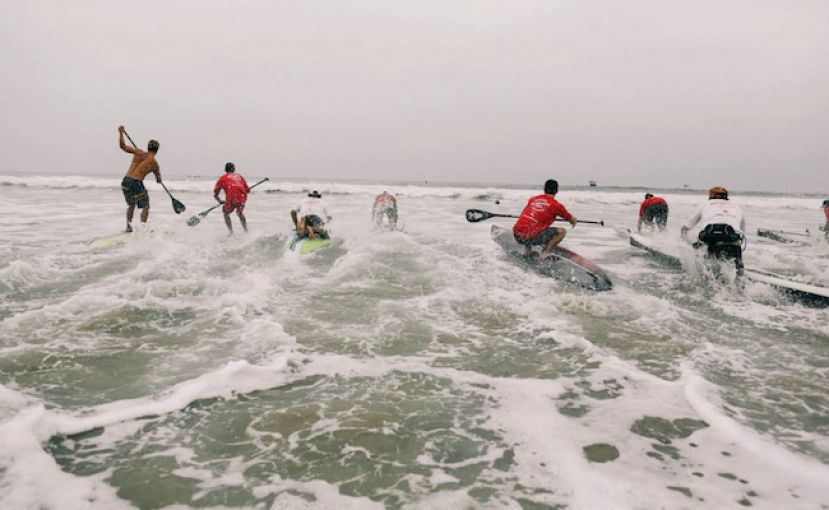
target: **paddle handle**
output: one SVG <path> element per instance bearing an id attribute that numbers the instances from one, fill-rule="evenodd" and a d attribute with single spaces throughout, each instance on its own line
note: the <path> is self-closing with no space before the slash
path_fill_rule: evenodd
<path id="1" fill-rule="evenodd" d="M 124 128 L 123 134 L 124 133 L 127 138 L 135 149 L 137 149 L 137 146 L 128 133 Z"/>
<path id="2" fill-rule="evenodd" d="M 577 223 L 593 224 L 597 224 L 603 226 L 604 226 L 604 220 L 585 220 L 577 219 Z M 516 218 L 520 218 L 520 216 L 503 214 L 499 214 L 491 213 L 491 217 L 497 217 Z M 566 219 L 559 217 L 556 219 L 567 221 Z"/>
<path id="3" fill-rule="evenodd" d="M 250 186 L 250 188 L 251 190 L 257 186 L 267 181 L 269 181 L 269 178 L 267 177 L 255 183 L 254 185 Z"/>

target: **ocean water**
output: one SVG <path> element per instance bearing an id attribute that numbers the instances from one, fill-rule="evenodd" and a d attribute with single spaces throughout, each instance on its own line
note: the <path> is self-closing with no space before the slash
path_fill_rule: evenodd
<path id="1" fill-rule="evenodd" d="M 614 281 L 613 291 L 594 294 L 530 272 L 511 261 L 489 237 L 490 224 L 511 225 L 508 219 L 469 224 L 462 215 L 468 207 L 515 215 L 535 190 L 347 183 L 269 181 L 249 197 L 247 211 L 251 233 L 228 236 L 218 210 L 191 228 L 185 219 L 212 205 L 211 181 L 170 179 L 166 184 L 188 208 L 178 217 L 158 185 L 148 182 L 152 203 L 150 226 L 121 247 L 93 251 L 87 243 L 122 230 L 124 209 L 118 178 L 0 176 L 0 497 L 1 509 L 234 508 L 404 508 L 617 509 L 829 508 L 829 310 L 796 302 L 765 285 L 720 286 L 701 270 L 670 268 L 629 246 L 623 231 L 635 225 L 640 191 L 590 189 L 561 191 L 559 198 L 578 218 L 605 221 L 607 226 L 578 225 L 563 244 L 604 267 Z M 829 248 L 826 244 L 783 245 L 754 235 L 758 227 L 813 231 L 822 218 L 817 198 L 736 194 L 731 198 L 745 208 L 749 233 L 746 265 L 829 286 Z M 286 252 L 290 234 L 289 211 L 310 188 L 322 192 L 334 216 L 332 245 L 303 258 Z M 385 188 L 398 196 L 403 232 L 373 232 L 369 219 L 373 196 Z M 671 206 L 668 235 L 676 236 L 681 222 L 704 197 L 679 191 L 664 193 Z"/>

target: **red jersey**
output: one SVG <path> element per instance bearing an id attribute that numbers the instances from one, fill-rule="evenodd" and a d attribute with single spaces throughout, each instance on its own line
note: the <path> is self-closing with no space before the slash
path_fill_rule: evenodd
<path id="1" fill-rule="evenodd" d="M 825 216 L 827 221 L 829 221 L 829 205 L 827 206 L 825 206 L 824 209 Z"/>
<path id="2" fill-rule="evenodd" d="M 644 216 L 644 212 L 649 206 L 657 204 L 663 204 L 667 205 L 667 202 L 663 198 L 656 196 L 652 196 L 641 203 L 639 214 L 640 218 Z"/>
<path id="3" fill-rule="evenodd" d="M 525 239 L 531 239 L 538 235 L 555 222 L 556 217 L 559 216 L 568 221 L 573 217 L 565 207 L 558 202 L 553 195 L 543 194 L 532 197 L 529 200 L 516 223 L 513 227 L 514 234 Z"/>
<path id="4" fill-rule="evenodd" d="M 217 182 L 214 188 L 214 194 L 223 189 L 225 193 L 225 201 L 238 204 L 245 204 L 249 188 L 243 176 L 233 172 L 223 174 Z"/>

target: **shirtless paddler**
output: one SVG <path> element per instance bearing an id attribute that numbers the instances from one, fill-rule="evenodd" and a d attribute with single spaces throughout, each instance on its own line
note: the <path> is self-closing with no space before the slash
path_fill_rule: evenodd
<path id="1" fill-rule="evenodd" d="M 126 216 L 127 223 L 126 232 L 134 231 L 131 225 L 135 207 L 142 209 L 141 222 L 146 224 L 149 214 L 149 197 L 143 183 L 144 178 L 150 173 L 154 173 L 157 182 L 162 183 L 160 169 L 156 159 L 156 154 L 159 148 L 159 142 L 151 139 L 148 144 L 147 152 L 129 146 L 125 143 L 124 136 L 125 130 L 123 126 L 119 126 L 119 145 L 122 150 L 133 155 L 133 159 L 121 185 L 125 200 L 128 206 Z"/>

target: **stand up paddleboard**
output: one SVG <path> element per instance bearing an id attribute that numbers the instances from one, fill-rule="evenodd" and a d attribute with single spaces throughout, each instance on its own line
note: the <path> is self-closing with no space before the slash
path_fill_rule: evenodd
<path id="1" fill-rule="evenodd" d="M 769 285 L 800 300 L 819 305 L 829 305 L 829 288 L 817 285 L 798 282 L 781 275 L 746 267 L 743 275 L 745 279 Z M 661 239 L 653 238 L 634 233 L 630 233 L 630 245 L 644 250 L 653 256 L 671 265 L 681 267 L 681 260 L 678 247 L 670 245 Z"/>
<path id="2" fill-rule="evenodd" d="M 119 247 L 131 242 L 149 239 L 158 233 L 157 231 L 146 229 L 142 229 L 131 233 L 124 232 L 104 237 L 97 238 L 89 242 L 88 245 L 92 250 L 105 250 Z"/>
<path id="3" fill-rule="evenodd" d="M 512 230 L 501 226 L 493 225 L 491 229 L 491 236 L 510 256 L 542 274 L 595 291 L 612 290 L 612 283 L 609 277 L 599 266 L 570 250 L 560 247 L 554 249 L 554 257 L 544 261 L 540 261 L 536 253 L 528 257 L 524 255 L 525 247 L 515 241 Z"/>
<path id="4" fill-rule="evenodd" d="M 318 237 L 312 240 L 307 237 L 298 237 L 295 234 L 289 245 L 289 250 L 294 253 L 301 255 L 304 255 L 312 253 L 330 244 L 330 239 Z"/>
<path id="5" fill-rule="evenodd" d="M 113 235 L 94 239 L 88 243 L 89 247 L 94 250 L 103 250 L 112 248 L 123 245 L 132 239 L 133 233 L 120 233 Z"/>
<path id="6" fill-rule="evenodd" d="M 756 231 L 758 236 L 767 238 L 778 242 L 787 243 L 807 244 L 811 236 L 807 233 L 802 233 L 786 232 L 769 229 L 760 228 Z"/>

